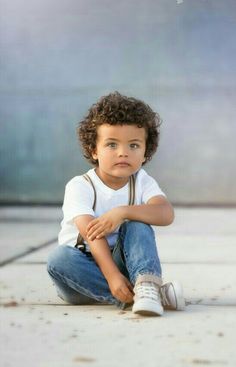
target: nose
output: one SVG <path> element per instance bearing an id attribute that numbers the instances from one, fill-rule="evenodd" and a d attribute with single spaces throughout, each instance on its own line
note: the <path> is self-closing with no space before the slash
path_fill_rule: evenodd
<path id="1" fill-rule="evenodd" d="M 119 152 L 118 153 L 119 157 L 127 157 L 128 155 L 128 151 L 126 147 L 120 147 Z"/>

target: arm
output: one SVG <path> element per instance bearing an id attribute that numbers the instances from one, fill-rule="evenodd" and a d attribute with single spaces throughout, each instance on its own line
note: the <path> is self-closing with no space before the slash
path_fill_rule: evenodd
<path id="1" fill-rule="evenodd" d="M 168 225 L 172 223 L 174 219 L 174 212 L 172 206 L 164 196 L 159 195 L 151 198 L 146 204 L 129 206 L 122 206 L 114 208 L 101 216 L 93 220 L 88 224 L 87 229 L 87 234 L 88 238 L 92 240 L 96 238 L 98 239 L 103 237 L 109 233 L 113 232 L 115 228 L 126 220 L 138 221 L 152 225 L 156 225 L 163 226 Z"/>
<path id="2" fill-rule="evenodd" d="M 151 198 L 146 204 L 123 207 L 125 219 L 132 220 L 140 221 L 152 225 L 161 226 L 165 226 L 169 225 L 173 222 L 174 218 L 174 211 L 171 205 L 168 201 L 164 196 L 159 195 Z"/>
<path id="3" fill-rule="evenodd" d="M 98 239 L 91 240 L 87 238 L 86 229 L 87 225 L 95 218 L 90 215 L 82 215 L 75 218 L 74 222 L 78 228 L 80 233 L 84 239 L 89 244 L 90 250 L 94 258 L 102 272 L 107 281 L 112 294 L 116 298 L 122 302 L 128 303 L 132 302 L 133 296 L 132 286 L 128 280 L 122 275 L 113 260 L 109 246 L 105 237 Z"/>

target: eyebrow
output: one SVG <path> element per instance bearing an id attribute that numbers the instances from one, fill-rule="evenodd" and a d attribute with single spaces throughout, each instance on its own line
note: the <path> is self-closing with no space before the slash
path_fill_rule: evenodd
<path id="1" fill-rule="evenodd" d="M 129 142 L 142 142 L 142 140 L 137 138 L 135 138 L 128 141 Z M 115 141 L 119 141 L 119 139 L 110 137 L 111 138 L 106 138 L 105 141 L 109 141 L 110 140 Z"/>

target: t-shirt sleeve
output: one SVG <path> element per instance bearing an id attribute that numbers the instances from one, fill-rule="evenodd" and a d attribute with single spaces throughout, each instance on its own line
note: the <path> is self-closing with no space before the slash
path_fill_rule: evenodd
<path id="1" fill-rule="evenodd" d="M 166 197 L 165 193 L 162 191 L 155 179 L 147 174 L 144 174 L 142 178 L 140 184 L 141 182 L 142 192 L 142 203 L 146 204 L 152 197 L 160 195 Z"/>
<path id="2" fill-rule="evenodd" d="M 81 176 L 75 177 L 67 183 L 65 190 L 64 200 L 62 209 L 63 211 L 65 221 L 68 222 L 72 221 L 76 216 L 83 215 L 90 215 L 94 216 L 93 206 L 94 198 L 94 194 L 92 186 Z"/>

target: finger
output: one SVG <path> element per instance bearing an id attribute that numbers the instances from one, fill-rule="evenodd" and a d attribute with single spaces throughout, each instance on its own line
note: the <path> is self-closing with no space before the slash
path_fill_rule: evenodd
<path id="1" fill-rule="evenodd" d="M 87 232 L 94 228 L 95 228 L 101 224 L 101 220 L 98 218 L 97 218 L 93 220 L 88 224 L 87 228 Z"/>
<path id="2" fill-rule="evenodd" d="M 127 282 L 127 286 L 132 294 L 134 295 L 133 286 L 128 280 Z"/>
<path id="3" fill-rule="evenodd" d="M 127 298 L 126 302 L 129 303 L 133 301 L 134 294 L 133 290 L 129 290 L 129 293 L 127 294 Z"/>
<path id="4" fill-rule="evenodd" d="M 89 223 L 87 226 L 86 231 L 87 229 L 87 232 L 95 225 L 97 224 L 98 220 L 99 219 L 95 219 L 90 222 Z"/>
<path id="5" fill-rule="evenodd" d="M 125 301 L 125 303 L 129 303 L 129 304 L 133 302 L 133 296 L 129 297 L 127 297 Z"/>
<path id="6" fill-rule="evenodd" d="M 133 295 L 132 293 L 128 291 L 128 288 L 126 291 L 118 290 L 120 291 L 116 293 L 115 298 L 116 298 L 120 301 L 124 303 L 132 303 L 133 301 Z"/>
<path id="7" fill-rule="evenodd" d="M 87 235 L 88 238 L 91 239 L 97 238 L 103 236 L 103 233 L 106 232 L 102 229 L 98 229 L 92 232 Z"/>
<path id="8" fill-rule="evenodd" d="M 131 295 L 125 296 L 124 294 L 120 294 L 122 295 L 119 295 L 119 297 L 117 297 L 121 302 L 126 303 L 132 303 L 133 301 L 133 295 L 129 296 Z"/>
<path id="9" fill-rule="evenodd" d="M 97 223 L 95 226 L 88 231 L 87 235 L 89 239 L 92 238 L 99 238 L 104 237 L 104 236 L 112 231 L 110 226 L 108 224 L 104 223 Z"/>
<path id="10" fill-rule="evenodd" d="M 121 290 L 123 294 L 124 295 L 126 300 L 129 299 L 130 301 L 130 299 L 132 300 L 133 299 L 133 295 L 132 290 L 131 292 L 127 286 L 126 288 L 124 288 Z"/>
<path id="11" fill-rule="evenodd" d="M 132 303 L 133 301 L 133 295 L 131 294 L 129 294 L 123 297 L 123 302 L 126 303 Z"/>
<path id="12" fill-rule="evenodd" d="M 88 236 L 88 239 L 93 240 L 96 238 L 97 239 L 99 239 L 105 236 L 108 232 L 106 231 L 100 230 L 102 231 L 98 230 L 100 231 L 97 230 L 97 231 L 93 233 L 89 238 Z"/>
<path id="13" fill-rule="evenodd" d="M 95 225 L 87 232 L 87 236 L 90 238 L 91 236 L 96 237 L 96 235 L 97 235 L 104 230 L 104 226 L 100 223 L 99 223 Z"/>
<path id="14" fill-rule="evenodd" d="M 97 235 L 96 238 L 99 239 L 105 236 L 106 235 L 106 231 L 103 231 Z"/>

